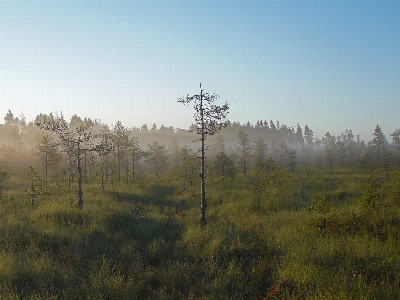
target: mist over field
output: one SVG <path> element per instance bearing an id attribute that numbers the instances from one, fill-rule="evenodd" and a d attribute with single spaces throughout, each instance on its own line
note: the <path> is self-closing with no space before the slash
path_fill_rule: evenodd
<path id="1" fill-rule="evenodd" d="M 60 114 L 40 114 L 30 123 L 8 111 L 0 128 L 0 251 L 2 258 L 0 266 L 0 296 L 11 299 L 80 299 L 85 298 L 108 299 L 321 299 L 368 299 L 376 298 L 395 299 L 400 291 L 398 245 L 399 203 L 400 129 L 396 130 L 387 138 L 378 124 L 372 130 L 372 141 L 365 142 L 348 130 L 337 136 L 328 133 L 319 140 L 308 126 L 289 127 L 278 122 L 258 121 L 254 124 L 223 121 L 222 109 L 229 110 L 228 106 L 204 105 L 190 130 L 154 125 L 129 128 L 118 120 L 113 126 L 75 115 L 68 121 Z M 205 94 L 196 100 L 207 101 L 209 96 Z"/>
<path id="2" fill-rule="evenodd" d="M 264 299 L 398 299 L 400 294 L 400 125 L 399 121 L 400 69 L 400 1 L 118 1 L 101 0 L 22 1 L 0 0 L 0 299 Z"/>

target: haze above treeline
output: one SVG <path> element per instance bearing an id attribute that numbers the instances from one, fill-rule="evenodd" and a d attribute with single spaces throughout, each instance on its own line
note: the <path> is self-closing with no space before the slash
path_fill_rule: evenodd
<path id="1" fill-rule="evenodd" d="M 75 114 L 68 118 L 62 112 L 38 113 L 34 120 L 27 120 L 22 110 L 18 115 L 10 110 L 9 110 L 1 119 L 0 126 L 3 126 L 12 119 L 22 126 L 33 126 L 48 116 L 52 116 L 57 119 L 60 118 L 69 123 L 73 120 L 77 119 L 90 121 L 96 124 L 105 125 L 111 129 L 118 122 L 122 123 L 123 126 L 130 129 L 135 133 L 158 133 L 160 138 L 164 134 L 170 135 L 172 133 L 182 133 L 194 130 L 195 125 L 194 121 L 186 128 L 174 127 L 169 124 L 160 124 L 155 120 L 150 120 L 150 122 L 142 124 L 141 126 L 130 126 L 118 120 L 111 124 L 104 123 L 101 119 L 89 117 L 84 115 Z M 289 135 L 294 135 L 299 128 L 304 132 L 305 129 L 312 131 L 313 139 L 317 144 L 327 135 L 339 137 L 347 132 L 351 132 L 355 139 L 359 139 L 359 141 L 370 142 L 373 138 L 374 129 L 378 124 L 371 124 L 370 128 L 368 128 L 370 135 L 366 138 L 361 134 L 352 130 L 352 128 L 344 128 L 342 132 L 338 133 L 334 130 L 330 131 L 329 129 L 323 134 L 315 134 L 319 132 L 325 132 L 320 128 L 313 128 L 307 124 L 301 124 L 296 122 L 293 124 L 284 124 L 278 120 L 270 119 L 264 119 L 260 118 L 260 119 L 241 123 L 241 122 L 231 119 L 228 128 L 243 129 L 248 130 L 255 129 L 260 130 L 264 129 L 264 133 L 268 132 L 278 131 L 285 132 Z M 396 129 L 392 132 L 388 132 L 382 127 L 382 132 L 388 137 L 399 129 Z M 220 133 L 222 134 L 226 132 L 226 128 Z"/>
<path id="2" fill-rule="evenodd" d="M 70 158 L 72 152 L 84 149 L 97 152 L 98 157 L 92 156 L 93 162 L 100 160 L 102 155 L 109 155 L 111 150 L 114 159 L 118 156 L 118 179 L 120 175 L 123 155 L 126 162 L 126 174 L 130 173 L 128 161 L 132 161 L 132 175 L 135 169 L 135 161 L 152 163 L 156 175 L 170 168 L 182 166 L 182 161 L 187 160 L 189 154 L 195 160 L 200 144 L 198 125 L 193 124 L 187 129 L 175 128 L 154 123 L 150 126 L 144 124 L 139 128 L 130 128 L 118 121 L 113 125 L 102 124 L 100 121 L 75 115 L 67 121 L 62 114 L 39 114 L 34 121 L 27 122 L 22 114 L 18 118 L 9 110 L 4 119 L 4 124 L 0 125 L 0 168 L 10 173 L 24 166 L 25 169 L 33 163 L 39 168 L 39 162 L 44 159 L 47 167 L 48 155 L 53 152 L 57 162 L 61 159 L 60 152 L 67 151 L 69 166 L 72 162 Z M 290 127 L 277 121 L 264 121 L 258 120 L 255 124 L 232 122 L 215 135 L 206 136 L 207 160 L 222 176 L 231 176 L 241 169 L 245 175 L 248 168 L 259 169 L 273 162 L 283 169 L 293 172 L 299 166 L 307 168 L 311 165 L 332 168 L 336 166 L 357 166 L 365 169 L 384 164 L 388 166 L 393 163 L 400 166 L 400 128 L 386 136 L 379 125 L 371 125 L 371 141 L 365 142 L 349 128 L 336 137 L 328 132 L 321 138 L 314 136 L 313 129 L 305 125 L 303 129 L 299 124 Z M 149 171 L 150 164 L 145 164 L 143 170 Z M 78 149 L 71 150 L 71 145 Z M 138 157 L 137 150 L 141 153 Z M 129 157 L 130 151 L 133 156 Z"/>

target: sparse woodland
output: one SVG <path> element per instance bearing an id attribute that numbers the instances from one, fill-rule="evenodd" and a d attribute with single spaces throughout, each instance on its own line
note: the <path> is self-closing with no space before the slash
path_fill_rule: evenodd
<path id="1" fill-rule="evenodd" d="M 322 137 L 315 137 L 311 128 L 298 125 L 293 127 L 270 121 L 241 124 L 234 122 L 206 140 L 207 226 L 200 225 L 200 147 L 195 124 L 189 130 L 145 124 L 139 128 L 129 128 L 117 120 L 115 125 L 104 124 L 100 121 L 74 116 L 69 120 L 58 114 L 40 114 L 31 122 L 8 111 L 0 128 L 0 299 L 397 299 L 400 292 L 400 128 L 386 137 L 379 125 L 371 124 L 371 141 L 362 141 L 350 129 L 337 136 L 327 133 Z"/>

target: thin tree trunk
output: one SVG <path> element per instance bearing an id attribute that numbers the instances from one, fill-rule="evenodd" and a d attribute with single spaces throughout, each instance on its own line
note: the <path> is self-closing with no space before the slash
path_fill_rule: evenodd
<path id="1" fill-rule="evenodd" d="M 132 155 L 132 183 L 134 182 L 135 170 L 135 157 L 136 156 Z"/>
<path id="2" fill-rule="evenodd" d="M 128 184 L 129 180 L 129 157 L 130 156 L 126 155 L 126 184 Z"/>
<path id="3" fill-rule="evenodd" d="M 204 113 L 202 99 L 202 91 L 201 89 L 200 98 L 200 103 L 201 125 L 201 175 L 200 173 L 201 181 L 201 223 L 202 227 L 207 225 L 206 214 L 207 204 L 206 200 L 205 183 L 205 142 Z"/>
<path id="4" fill-rule="evenodd" d="M 84 152 L 85 150 L 84 155 L 84 179 L 87 184 L 87 152 L 85 149 Z"/>
<path id="5" fill-rule="evenodd" d="M 105 181 L 108 182 L 108 154 L 106 154 L 105 157 Z"/>
<path id="6" fill-rule="evenodd" d="M 156 178 L 158 175 L 158 159 L 156 156 L 155 164 Z"/>
<path id="7" fill-rule="evenodd" d="M 48 172 L 48 152 L 46 149 L 45 154 L 45 181 L 47 184 Z"/>
<path id="8" fill-rule="evenodd" d="M 121 165 L 120 151 L 120 147 L 118 144 L 117 150 L 118 154 L 117 152 L 118 166 L 118 181 L 120 181 Z"/>
<path id="9" fill-rule="evenodd" d="M 70 187 L 71 181 L 71 161 L 70 148 L 67 155 L 68 155 L 68 187 Z M 69 145 L 68 146 L 69 148 Z"/>
<path id="10" fill-rule="evenodd" d="M 80 156 L 81 152 L 79 151 L 81 151 L 79 141 L 77 145 L 78 151 L 77 157 L 78 161 L 77 163 L 78 165 L 78 195 L 79 199 L 78 204 L 80 210 L 83 209 L 83 199 L 82 182 L 82 178 L 81 161 L 80 163 L 81 158 Z"/>
<path id="11" fill-rule="evenodd" d="M 245 176 L 247 175 L 246 160 L 246 153 L 244 150 L 243 157 L 243 172 Z"/>
<path id="12" fill-rule="evenodd" d="M 104 194 L 105 191 L 105 184 L 104 180 L 105 170 L 105 163 L 103 159 L 102 166 L 102 177 L 101 175 L 102 183 L 102 190 Z"/>

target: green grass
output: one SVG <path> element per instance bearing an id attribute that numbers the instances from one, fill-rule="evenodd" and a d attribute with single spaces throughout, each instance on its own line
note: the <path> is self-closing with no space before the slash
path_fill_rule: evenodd
<path id="1" fill-rule="evenodd" d="M 76 187 L 59 186 L 48 199 L 38 199 L 34 208 L 23 191 L 28 185 L 18 178 L 11 178 L 0 205 L 0 299 L 397 299 L 400 292 L 400 266 L 399 237 L 400 214 L 394 173 L 389 183 L 384 182 L 385 201 L 380 208 L 363 208 L 359 202 L 370 173 L 345 168 L 338 170 L 314 170 L 307 176 L 303 173 L 283 173 L 285 181 L 269 185 L 258 207 L 246 176 L 239 175 L 231 181 L 207 174 L 208 224 L 204 229 L 200 225 L 200 190 L 196 185 L 183 192 L 180 181 L 171 174 L 143 178 L 132 186 L 119 183 L 107 187 L 106 193 L 99 192 L 97 183 L 84 184 L 84 209 L 79 211 L 76 204 Z M 325 196 L 332 209 L 326 214 L 326 226 L 321 230 L 321 216 L 306 209 L 313 200 Z"/>

